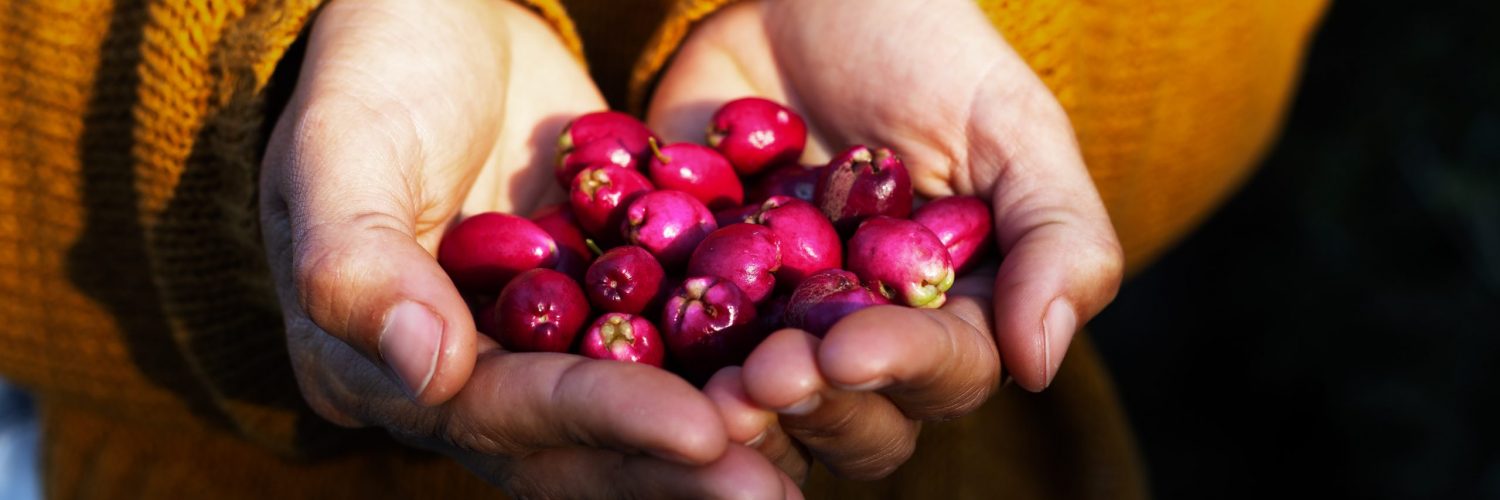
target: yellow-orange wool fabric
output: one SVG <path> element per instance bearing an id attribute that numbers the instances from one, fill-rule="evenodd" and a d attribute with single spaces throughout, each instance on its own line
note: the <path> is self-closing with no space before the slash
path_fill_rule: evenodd
<path id="1" fill-rule="evenodd" d="M 402 448 L 377 431 L 337 430 L 305 409 L 291 374 L 278 311 L 257 235 L 255 176 L 277 95 L 289 80 L 278 68 L 316 13 L 320 0 L 15 0 L 0 10 L 0 298 L 0 375 L 36 393 L 43 410 L 45 483 L 50 496 L 73 498 L 349 498 L 495 495 L 491 487 L 445 459 Z M 1274 135 L 1294 84 L 1303 49 L 1325 2 L 1313 0 L 1032 0 L 979 2 L 986 14 L 1065 104 L 1134 270 L 1188 231 L 1243 180 Z M 1036 396 L 1008 387 L 981 410 L 957 421 L 928 425 L 913 460 L 884 482 L 850 484 L 816 471 L 808 486 L 811 497 L 904 497 L 1135 498 L 1145 495 L 1143 470 L 1104 368 L 1085 337 L 1074 345 L 1053 389 Z M 533 0 L 527 2 L 585 59 L 603 91 L 617 107 L 647 97 L 651 83 L 694 24 L 729 2 L 721 0 Z"/>

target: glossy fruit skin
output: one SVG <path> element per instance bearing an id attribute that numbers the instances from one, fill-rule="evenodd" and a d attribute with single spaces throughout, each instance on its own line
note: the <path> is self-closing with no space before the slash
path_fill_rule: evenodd
<path id="1" fill-rule="evenodd" d="M 858 276 L 851 272 L 839 269 L 828 269 L 812 275 L 802 282 L 792 293 L 786 306 L 784 321 L 788 327 L 799 328 L 820 337 L 824 336 L 833 325 L 850 314 L 868 307 L 890 304 L 888 299 L 862 285 Z"/>
<path id="2" fill-rule="evenodd" d="M 607 251 L 590 266 L 583 282 L 590 304 L 603 311 L 639 314 L 657 304 L 664 292 L 663 288 L 665 273 L 661 265 L 643 248 L 636 246 L 621 246 Z"/>
<path id="3" fill-rule="evenodd" d="M 584 335 L 579 347 L 579 354 L 594 359 L 633 362 L 662 367 L 665 356 L 665 347 L 659 333 L 654 325 L 643 317 L 626 313 L 611 312 L 603 315 L 596 319 Z"/>
<path id="4" fill-rule="evenodd" d="M 781 257 L 780 244 L 775 234 L 767 227 L 755 224 L 741 223 L 724 227 L 710 234 L 691 255 L 687 270 L 687 276 L 713 276 L 731 281 L 752 303 L 759 303 L 767 299 L 775 287 L 775 274 L 781 267 Z"/>
<path id="5" fill-rule="evenodd" d="M 521 272 L 538 267 L 552 267 L 558 260 L 558 248 L 552 237 L 540 227 L 526 219 L 512 215 L 495 212 L 488 212 L 475 215 L 463 220 L 445 234 L 439 247 L 437 261 L 463 293 L 496 293 Z"/>
<path id="6" fill-rule="evenodd" d="M 940 308 L 947 298 L 945 292 L 953 285 L 955 273 L 946 249 L 940 240 L 924 226 L 909 220 L 878 216 L 863 222 L 849 241 L 847 249 L 847 269 L 855 274 L 870 288 L 890 298 L 898 304 L 921 308 Z"/>
<path id="7" fill-rule="evenodd" d="M 759 179 L 755 183 L 747 194 L 747 202 L 757 203 L 773 196 L 789 196 L 809 202 L 814 202 L 818 180 L 825 167 L 824 165 L 810 166 L 793 163 L 773 168 Z"/>
<path id="8" fill-rule="evenodd" d="M 750 218 L 749 222 L 765 226 L 775 234 L 779 243 L 781 264 L 775 275 L 778 286 L 784 289 L 792 289 L 813 273 L 826 269 L 839 268 L 843 262 L 843 244 L 833 226 L 819 210 L 808 202 L 784 196 L 775 196 L 762 203 L 757 213 Z"/>
<path id="9" fill-rule="evenodd" d="M 567 352 L 577 335 L 589 319 L 590 311 L 587 299 L 577 283 L 564 274 L 550 269 L 533 269 L 518 276 L 502 291 L 495 306 L 496 326 L 499 330 L 497 339 L 503 348 L 517 352 Z"/>
<path id="10" fill-rule="evenodd" d="M 956 273 L 961 275 L 970 270 L 987 256 L 995 254 L 994 241 L 994 225 L 990 206 L 975 196 L 950 196 L 934 200 L 917 209 L 912 216 L 912 220 L 930 229 L 947 248 Z"/>
<path id="11" fill-rule="evenodd" d="M 690 194 L 712 210 L 720 210 L 742 205 L 744 197 L 743 186 L 730 163 L 715 150 L 693 143 L 677 143 L 655 149 L 647 169 L 651 180 L 659 189 L 680 191 Z"/>
<path id="12" fill-rule="evenodd" d="M 814 204 L 820 208 L 842 235 L 849 235 L 867 218 L 880 215 L 904 219 L 911 213 L 914 194 L 909 174 L 900 158 L 886 148 L 871 149 L 865 146 L 854 146 L 837 156 L 821 173 L 815 193 Z"/>
<path id="13" fill-rule="evenodd" d="M 559 136 L 557 147 L 556 177 L 560 185 L 567 189 L 579 170 L 592 165 L 613 164 L 632 169 L 638 169 L 646 163 L 650 150 L 648 142 L 656 136 L 644 124 L 627 114 L 610 111 L 604 111 L 581 115 L 568 124 Z"/>
<path id="14" fill-rule="evenodd" d="M 661 320 L 661 333 L 671 355 L 682 367 L 690 380 L 701 382 L 720 368 L 740 363 L 759 342 L 764 335 L 757 327 L 755 305 L 732 282 L 716 277 L 699 276 L 688 278 L 667 300 L 663 308 Z"/>
<path id="15" fill-rule="evenodd" d="M 629 203 L 639 196 L 653 190 L 654 186 L 640 172 L 615 165 L 598 165 L 583 169 L 572 182 L 569 201 L 580 226 L 599 243 L 612 245 L 620 240 L 618 229 L 623 220 Z"/>
<path id="16" fill-rule="evenodd" d="M 707 132 L 707 144 L 721 153 L 741 175 L 754 175 L 771 166 L 795 161 L 801 156 L 806 144 L 807 130 L 804 120 L 794 111 L 776 102 L 761 98 L 748 97 L 734 100 L 723 105 L 712 117 Z"/>
<path id="17" fill-rule="evenodd" d="M 715 212 L 714 214 L 718 227 L 724 227 L 735 224 L 742 223 L 753 223 L 754 216 L 760 212 L 761 208 L 760 204 L 753 204 L 728 209 Z"/>
<path id="18" fill-rule="evenodd" d="M 637 245 L 647 250 L 667 269 L 679 269 L 686 264 L 692 252 L 707 236 L 718 228 L 713 213 L 697 199 L 686 193 L 670 190 L 660 190 L 644 194 L 631 202 L 627 209 L 622 231 L 626 243 Z"/>
<path id="19" fill-rule="evenodd" d="M 541 208 L 531 215 L 531 221 L 552 237 L 557 247 L 558 259 L 552 268 L 568 275 L 576 280 L 582 280 L 584 275 L 594 256 L 591 250 L 587 247 L 586 238 L 569 204 L 562 202 Z"/>

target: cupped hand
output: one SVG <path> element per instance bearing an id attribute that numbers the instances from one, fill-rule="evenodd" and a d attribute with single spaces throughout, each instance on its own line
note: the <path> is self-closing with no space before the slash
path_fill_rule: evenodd
<path id="1" fill-rule="evenodd" d="M 551 497 L 777 497 L 797 491 L 770 463 L 749 448 L 729 444 L 717 409 L 705 395 L 674 375 L 649 367 L 556 354 L 510 354 L 477 332 L 464 300 L 433 257 L 442 234 L 460 214 L 494 210 L 523 213 L 560 194 L 552 175 L 553 143 L 568 118 L 605 107 L 602 98 L 554 32 L 539 17 L 507 1 L 481 0 L 430 3 L 391 0 L 330 3 L 316 18 L 296 88 L 272 135 L 261 174 L 262 231 L 286 322 L 289 352 L 304 397 L 321 416 L 341 425 L 383 427 L 402 440 L 445 453 L 516 495 Z"/>
<path id="2" fill-rule="evenodd" d="M 795 459 L 804 449 L 839 474 L 864 478 L 885 476 L 910 455 L 922 420 L 952 418 L 973 410 L 996 390 L 1002 367 L 1020 386 L 1036 392 L 1051 384 L 1075 331 L 1112 300 L 1122 277 L 1123 259 L 1116 235 L 1083 161 L 1067 117 L 1059 103 L 970 0 L 827 2 L 761 0 L 736 4 L 703 21 L 679 52 L 656 89 L 649 116 L 652 127 L 671 140 L 702 140 L 704 123 L 720 103 L 748 94 L 789 103 L 807 118 L 811 135 L 805 161 L 826 161 L 831 150 L 854 144 L 889 146 L 904 157 L 918 193 L 930 197 L 973 193 L 991 202 L 1003 261 L 998 270 L 974 272 L 940 311 L 874 307 L 846 318 L 821 340 L 794 329 L 775 333 L 751 354 L 737 378 L 721 374 L 708 389 L 726 415 L 731 439 L 752 441 L 793 475 L 806 470 Z"/>

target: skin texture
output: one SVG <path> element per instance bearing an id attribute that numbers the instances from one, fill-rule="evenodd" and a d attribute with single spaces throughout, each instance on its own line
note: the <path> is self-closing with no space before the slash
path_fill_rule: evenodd
<path id="1" fill-rule="evenodd" d="M 763 202 L 756 214 L 746 221 L 767 227 L 777 237 L 781 251 L 781 267 L 775 273 L 778 286 L 784 289 L 794 288 L 810 275 L 825 269 L 837 268 L 843 263 L 843 243 L 832 225 L 817 208 L 804 201 L 779 195 Z"/>
<path id="2" fill-rule="evenodd" d="M 945 293 L 951 286 L 956 276 L 945 246 L 925 226 L 909 220 L 878 216 L 864 222 L 849 241 L 847 267 L 872 289 L 899 304 L 921 308 L 938 308 L 946 299 Z"/>
<path id="3" fill-rule="evenodd" d="M 260 173 L 261 228 L 286 327 L 287 352 L 304 398 L 321 417 L 343 426 L 379 428 L 406 442 L 444 454 L 516 497 L 718 497 L 761 498 L 797 495 L 795 485 L 764 458 L 743 445 L 729 443 L 714 401 L 677 376 L 651 367 L 551 353 L 510 353 L 477 332 L 468 306 L 435 259 L 439 240 L 461 213 L 525 213 L 565 197 L 554 181 L 555 141 L 566 117 L 604 108 L 604 101 L 546 22 L 512 2 L 462 0 L 429 4 L 392 0 L 334 1 L 323 7 L 309 32 L 306 56 L 293 95 L 274 129 Z"/>
<path id="4" fill-rule="evenodd" d="M 665 347 L 657 330 L 651 322 L 642 317 L 625 313 L 606 313 L 598 318 L 585 333 L 579 348 L 579 354 L 593 359 L 632 362 L 658 367 L 662 367 L 665 356 Z"/>
<path id="5" fill-rule="evenodd" d="M 590 302 L 596 307 L 605 311 L 635 314 L 640 314 L 657 304 L 665 289 L 665 273 L 661 265 L 643 248 L 636 246 L 621 246 L 606 252 L 589 268 L 583 283 Z"/>
<path id="6" fill-rule="evenodd" d="M 646 163 L 649 153 L 649 140 L 654 139 L 654 134 L 635 118 L 623 113 L 612 111 L 604 111 L 581 115 L 570 122 L 559 136 L 558 143 L 557 181 L 566 188 L 579 171 L 591 165 L 612 164 L 631 169 L 638 169 Z"/>
<path id="7" fill-rule="evenodd" d="M 644 248 L 659 260 L 663 266 L 672 269 L 681 269 L 686 263 L 692 252 L 707 236 L 718 228 L 713 213 L 694 197 L 680 191 L 662 190 L 645 194 L 632 202 L 628 208 L 622 230 L 627 242 Z"/>
<path id="8" fill-rule="evenodd" d="M 544 207 L 532 213 L 531 221 L 551 236 L 557 247 L 557 260 L 553 268 L 571 276 L 578 280 L 582 280 L 585 272 L 593 259 L 593 253 L 586 245 L 586 237 L 577 222 L 568 203 L 555 203 Z"/>
<path id="9" fill-rule="evenodd" d="M 677 143 L 659 147 L 655 150 L 648 167 L 650 178 L 660 189 L 681 191 L 692 195 L 712 210 L 722 210 L 742 205 L 744 197 L 743 186 L 730 163 L 714 150 L 694 143 Z"/>
<path id="10" fill-rule="evenodd" d="M 566 275 L 550 269 L 533 269 L 518 276 L 504 289 L 498 298 L 493 312 L 499 341 L 502 347 L 512 351 L 527 352 L 567 352 L 580 330 L 587 322 L 590 309 L 588 300 L 576 282 Z"/>
<path id="11" fill-rule="evenodd" d="M 806 144 L 807 130 L 804 120 L 793 111 L 776 102 L 760 98 L 751 97 L 734 100 L 724 104 L 711 118 L 706 136 L 706 143 L 720 152 L 734 167 L 739 174 L 745 176 L 755 175 L 768 167 L 797 160 L 801 155 Z"/>
<path id="12" fill-rule="evenodd" d="M 822 339 L 797 330 L 783 330 L 766 339 L 746 361 L 738 384 L 728 379 L 707 388 L 715 401 L 732 401 L 713 391 L 742 392 L 760 411 L 780 412 L 773 419 L 739 404 L 720 404 L 732 438 L 743 443 L 765 432 L 756 448 L 794 477 L 803 477 L 810 456 L 845 477 L 868 478 L 886 476 L 910 455 L 922 420 L 960 416 L 979 406 L 998 385 L 1002 364 L 1018 386 L 1035 392 L 1048 386 L 1077 328 L 1111 302 L 1124 268 L 1118 240 L 1083 162 L 1066 114 L 1052 95 L 972 2 L 965 0 L 867 0 L 859 3 L 859 22 L 849 22 L 849 7 L 841 2 L 763 0 L 738 3 L 699 23 L 656 87 L 647 123 L 668 141 L 696 138 L 716 104 L 752 94 L 787 103 L 806 118 L 811 133 L 803 163 L 826 163 L 834 145 L 882 144 L 902 153 L 916 192 L 929 198 L 960 194 L 979 196 L 991 205 L 998 247 L 1007 256 L 999 269 L 980 268 L 958 282 L 938 311 L 873 306 L 844 318 Z M 870 78 L 870 68 L 881 68 L 878 78 Z"/>
<path id="13" fill-rule="evenodd" d="M 995 256 L 993 246 L 993 221 L 988 205 L 978 198 L 970 196 L 953 196 L 936 199 L 918 208 L 912 216 L 912 220 L 926 227 L 935 234 L 947 249 L 956 272 L 962 274 L 972 269 L 982 260 Z"/>
<path id="14" fill-rule="evenodd" d="M 438 262 L 461 290 L 467 293 L 494 293 L 507 285 L 517 274 L 533 268 L 555 266 L 560 258 L 558 248 L 551 236 L 531 221 L 512 215 L 495 212 L 487 212 L 465 219 L 447 233 L 438 249 Z"/>
<path id="15" fill-rule="evenodd" d="M 611 244 L 621 239 L 618 230 L 626 214 L 628 204 L 636 198 L 654 189 L 651 183 L 637 171 L 614 165 L 598 165 L 582 169 L 572 182 L 569 198 L 575 216 L 584 230 L 598 241 Z"/>
<path id="16" fill-rule="evenodd" d="M 713 276 L 725 279 L 735 284 L 754 303 L 759 303 L 767 299 L 775 288 L 775 274 L 781 267 L 781 253 L 779 240 L 770 229 L 756 224 L 740 223 L 721 228 L 708 236 L 697 248 L 690 259 L 687 270 L 687 277 Z"/>

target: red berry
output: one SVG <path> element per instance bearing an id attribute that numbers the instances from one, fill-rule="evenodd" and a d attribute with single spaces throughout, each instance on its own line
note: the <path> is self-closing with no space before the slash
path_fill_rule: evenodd
<path id="1" fill-rule="evenodd" d="M 611 244 L 619 240 L 618 230 L 624 218 L 627 205 L 637 197 L 654 189 L 652 184 L 637 171 L 613 165 L 601 165 L 583 169 L 573 180 L 570 195 L 570 203 L 580 226 L 590 235 L 606 244 Z"/>
<path id="2" fill-rule="evenodd" d="M 864 287 L 854 273 L 839 269 L 828 269 L 812 275 L 794 290 L 786 305 L 785 320 L 787 326 L 804 330 L 821 337 L 842 318 L 859 310 L 876 305 L 891 304 L 885 297 Z"/>
<path id="3" fill-rule="evenodd" d="M 651 143 L 654 155 L 649 162 L 648 170 L 651 179 L 659 189 L 680 191 L 690 194 L 712 210 L 720 210 L 740 205 L 743 201 L 743 187 L 731 164 L 714 150 L 697 144 L 679 143 L 658 148 L 654 139 Z"/>
<path id="4" fill-rule="evenodd" d="M 871 149 L 864 146 L 855 146 L 836 157 L 822 172 L 815 193 L 815 203 L 834 224 L 841 234 L 850 234 L 864 219 L 879 215 L 901 218 L 907 217 L 912 211 L 913 189 L 909 175 L 900 158 L 886 148 Z"/>
<path id="5" fill-rule="evenodd" d="M 990 206 L 975 196 L 952 196 L 937 199 L 918 208 L 911 219 L 931 230 L 947 248 L 956 273 L 962 274 L 971 269 L 986 256 L 994 253 L 994 227 Z"/>
<path id="6" fill-rule="evenodd" d="M 590 312 L 587 300 L 576 282 L 562 273 L 549 269 L 533 269 L 518 276 L 502 291 L 495 306 L 497 339 L 504 348 L 518 352 L 566 352 L 587 320 Z"/>
<path id="7" fill-rule="evenodd" d="M 619 112 L 606 111 L 585 114 L 576 118 L 559 134 L 556 173 L 558 182 L 566 189 L 579 171 L 591 165 L 612 164 L 631 169 L 638 169 L 646 163 L 649 150 L 648 141 L 655 137 L 646 126 L 631 116 Z"/>
<path id="8" fill-rule="evenodd" d="M 807 277 L 818 271 L 840 267 L 843 261 L 842 243 L 835 229 L 823 214 L 808 202 L 784 196 L 775 196 L 762 203 L 756 214 L 748 218 L 748 222 L 766 226 L 776 235 L 780 250 L 781 266 L 776 273 L 777 285 L 785 289 L 794 288 Z"/>
<path id="9" fill-rule="evenodd" d="M 687 276 L 711 276 L 723 278 L 733 283 L 754 303 L 759 303 L 769 297 L 775 286 L 774 274 L 781 268 L 781 254 L 779 241 L 771 230 L 761 225 L 742 223 L 724 227 L 710 234 L 691 255 L 687 270 Z"/>
<path id="10" fill-rule="evenodd" d="M 550 235 L 531 221 L 512 215 L 495 212 L 476 214 L 462 221 L 445 234 L 439 247 L 437 260 L 459 289 L 466 293 L 494 293 L 500 290 L 518 274 L 529 269 L 554 266 L 558 258 L 558 248 Z"/>
<path id="11" fill-rule="evenodd" d="M 942 306 L 946 298 L 945 292 L 952 286 L 955 276 L 946 248 L 930 230 L 920 224 L 909 220 L 878 216 L 865 221 L 858 229 L 848 244 L 848 269 L 857 275 L 869 287 L 903 305 L 921 308 L 936 308 Z"/>
<path id="12" fill-rule="evenodd" d="M 713 215 L 702 203 L 690 195 L 679 191 L 663 190 L 648 193 L 634 200 L 628 207 L 622 229 L 626 242 L 643 247 L 659 260 L 663 266 L 672 269 L 680 269 L 701 241 L 718 228 Z"/>
<path id="13" fill-rule="evenodd" d="M 662 267 L 646 250 L 636 246 L 623 246 L 612 249 L 600 256 L 588 270 L 584 282 L 584 287 L 591 303 L 598 308 L 606 311 L 639 314 L 645 311 L 663 295 L 664 272 Z"/>
<path id="14" fill-rule="evenodd" d="M 701 381 L 721 368 L 740 363 L 761 339 L 761 333 L 756 327 L 756 311 L 753 302 L 731 282 L 720 278 L 699 276 L 687 279 L 667 300 L 662 313 L 662 335 L 672 356 L 683 366 L 690 378 Z"/>
<path id="15" fill-rule="evenodd" d="M 772 165 L 797 161 L 804 149 L 807 136 L 807 129 L 803 119 L 790 109 L 776 102 L 760 98 L 750 97 L 731 101 L 723 105 L 712 117 L 707 134 L 707 143 L 718 150 L 734 167 L 741 175 L 753 175 Z"/>
<path id="16" fill-rule="evenodd" d="M 646 319 L 632 314 L 612 312 L 600 316 L 586 332 L 579 349 L 579 353 L 593 359 L 635 362 L 659 367 L 663 365 L 665 348 L 657 329 Z"/>
<path id="17" fill-rule="evenodd" d="M 580 281 L 593 258 L 593 254 L 587 245 L 585 236 L 567 202 L 546 206 L 531 215 L 531 221 L 551 236 L 558 248 L 558 259 L 553 268 L 570 276 Z"/>

